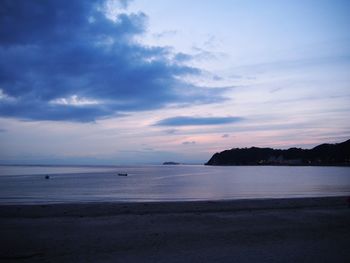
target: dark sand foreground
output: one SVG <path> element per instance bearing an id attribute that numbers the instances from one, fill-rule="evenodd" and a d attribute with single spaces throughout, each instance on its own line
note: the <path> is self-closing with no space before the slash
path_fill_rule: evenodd
<path id="1" fill-rule="evenodd" d="M 223 201 L 215 202 L 129 203 L 62 204 L 48 205 L 0 205 L 0 262 L 192 262 L 350 262 L 350 210 L 347 206 L 346 197 L 323 198 Z"/>

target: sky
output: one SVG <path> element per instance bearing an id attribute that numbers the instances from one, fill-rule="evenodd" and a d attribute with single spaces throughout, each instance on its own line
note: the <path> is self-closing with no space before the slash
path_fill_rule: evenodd
<path id="1" fill-rule="evenodd" d="M 237 147 L 265 147 L 282 148 L 297 147 L 310 148 L 322 143 L 336 143 L 350 139 L 350 2 L 345 0 L 221 0 L 217 1 L 205 0 L 60 0 L 1 0 L 0 5 L 0 164 L 158 164 L 168 160 L 186 163 L 204 163 L 216 152 Z"/>

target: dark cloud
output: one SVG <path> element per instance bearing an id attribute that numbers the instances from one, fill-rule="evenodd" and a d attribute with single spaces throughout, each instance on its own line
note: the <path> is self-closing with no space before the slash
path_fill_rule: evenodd
<path id="1" fill-rule="evenodd" d="M 181 77 L 200 74 L 200 70 L 180 63 L 176 60 L 169 60 L 169 57 L 185 58 L 185 54 L 170 54 L 169 48 L 144 46 L 134 41 L 134 37 L 142 34 L 145 30 L 146 15 L 142 13 L 119 14 L 115 22 L 109 19 L 101 12 L 102 0 L 87 1 L 83 0 L 1 0 L 0 8 L 0 116 L 24 119 L 48 120 L 91 121 L 97 119 L 118 116 L 126 112 L 157 109 L 169 105 L 185 105 L 217 102 L 223 100 L 222 94 L 224 89 L 207 89 L 184 82 Z M 122 6 L 126 7 L 129 1 L 121 1 Z"/>
<path id="2" fill-rule="evenodd" d="M 167 118 L 159 121 L 154 125 L 159 126 L 191 126 L 210 125 L 217 125 L 235 123 L 243 120 L 242 118 L 238 117 L 196 117 L 180 116 L 176 116 L 178 117 Z"/>

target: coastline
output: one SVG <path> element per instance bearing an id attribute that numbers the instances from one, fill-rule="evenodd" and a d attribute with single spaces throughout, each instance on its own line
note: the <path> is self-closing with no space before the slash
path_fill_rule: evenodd
<path id="1" fill-rule="evenodd" d="M 0 241 L 2 245 L 0 251 L 0 261 L 11 262 L 18 260 L 26 262 L 190 262 L 345 262 L 350 260 L 350 253 L 348 246 L 350 239 L 350 210 L 347 203 L 347 197 L 322 197 L 318 198 L 269 199 L 221 201 L 173 202 L 151 203 L 102 203 L 31 205 L 0 205 Z"/>
<path id="2" fill-rule="evenodd" d="M 161 214 L 184 213 L 216 213 L 261 210 L 268 210 L 314 208 L 343 207 L 347 206 L 347 196 L 330 196 L 328 197 L 312 197 L 290 198 L 242 199 L 225 200 L 203 201 L 175 201 L 153 202 L 93 202 L 71 203 L 28 204 L 0 204 L 0 218 L 9 217 L 47 217 L 84 216 L 88 217 L 107 216 L 113 216 L 127 214 L 143 215 L 144 214 Z"/>

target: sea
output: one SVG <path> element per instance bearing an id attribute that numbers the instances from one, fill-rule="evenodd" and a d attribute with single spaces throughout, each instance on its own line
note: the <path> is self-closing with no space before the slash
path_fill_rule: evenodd
<path id="1" fill-rule="evenodd" d="M 110 202 L 132 202 L 218 200 L 273 198 L 286 198 L 336 196 L 350 196 L 350 167 L 292 166 L 216 166 L 194 165 L 154 165 L 132 166 L 6 166 L 0 166 L 0 204 L 38 204 L 61 203 Z M 118 173 L 126 173 L 128 176 L 119 176 Z"/>

